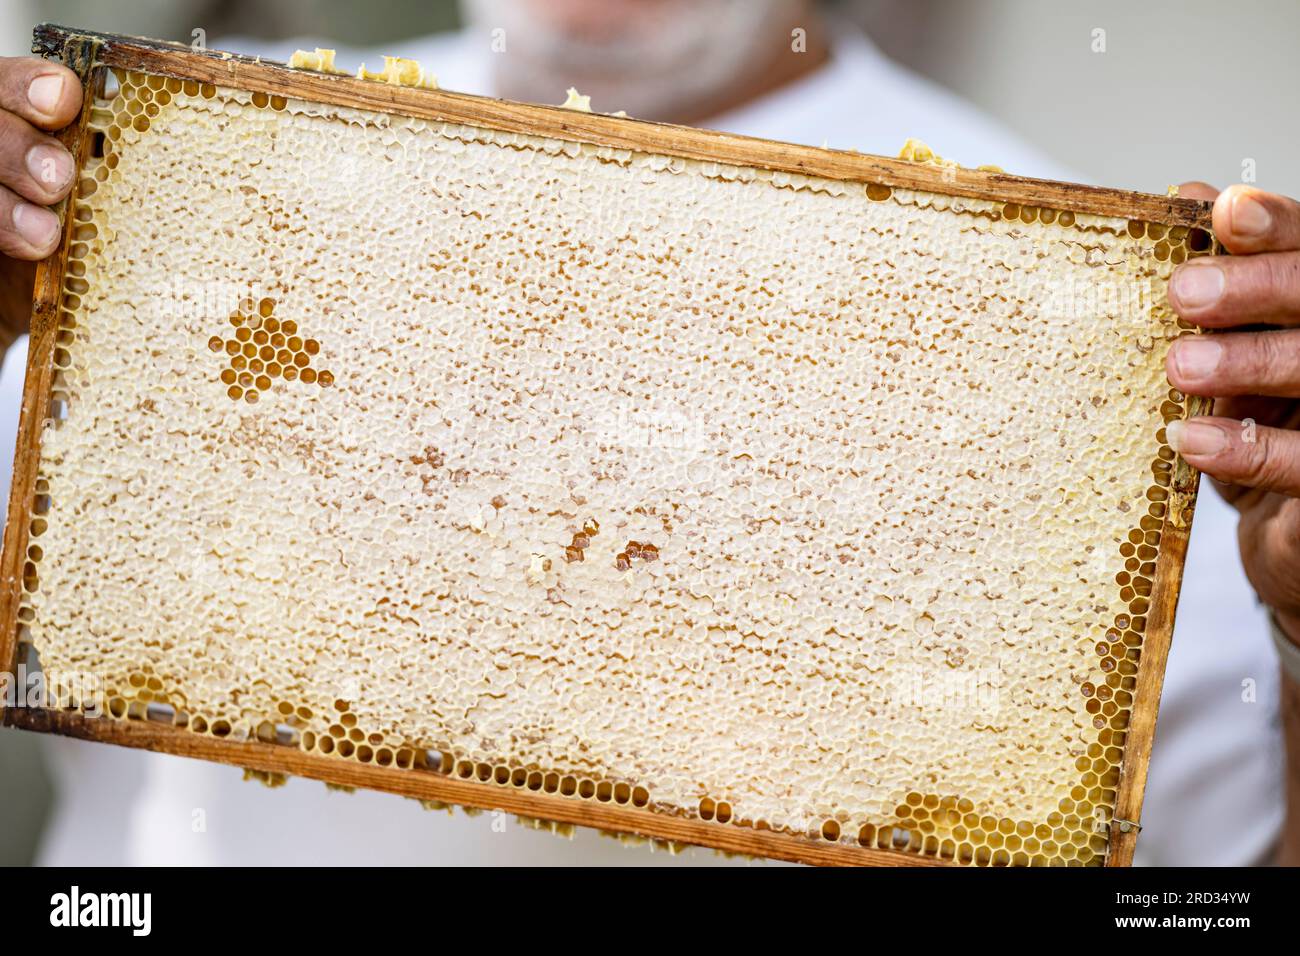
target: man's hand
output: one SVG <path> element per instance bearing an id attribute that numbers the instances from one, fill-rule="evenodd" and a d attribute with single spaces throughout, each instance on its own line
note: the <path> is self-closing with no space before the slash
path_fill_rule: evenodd
<path id="1" fill-rule="evenodd" d="M 1193 466 L 1215 479 L 1221 492 L 1240 512 L 1238 539 L 1246 574 L 1262 600 L 1274 610 L 1285 632 L 1300 644 L 1300 240 L 1300 202 L 1246 186 L 1234 186 L 1220 193 L 1202 183 L 1181 186 L 1180 196 L 1215 200 L 1212 223 L 1218 239 L 1233 256 L 1197 258 L 1177 268 L 1170 282 L 1169 303 L 1185 320 L 1216 331 L 1212 336 L 1183 336 L 1172 346 L 1166 363 L 1170 382 L 1185 393 L 1215 397 L 1214 415 L 1171 424 L 1166 430 L 1171 446 Z"/>
<path id="2" fill-rule="evenodd" d="M 25 331 L 31 310 L 35 261 L 50 255 L 59 240 L 59 219 L 45 207 L 65 198 L 73 184 L 75 161 L 59 142 L 43 131 L 60 129 L 75 119 L 81 107 L 81 85 L 76 75 L 61 65 L 33 58 L 0 58 L 0 348 Z"/>

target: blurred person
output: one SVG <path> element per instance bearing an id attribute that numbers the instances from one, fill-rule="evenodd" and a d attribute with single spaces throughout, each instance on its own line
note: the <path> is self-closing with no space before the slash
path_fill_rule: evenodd
<path id="1" fill-rule="evenodd" d="M 1300 656 L 1300 439 L 1294 398 L 1300 394 L 1300 331 L 1242 331 L 1170 349 L 1171 382 L 1188 393 L 1224 396 L 1212 418 L 1168 430 L 1187 460 L 1218 480 L 1223 497 L 1201 494 L 1147 788 L 1138 862 L 1165 864 L 1251 864 L 1297 860 L 1300 805 L 1286 806 L 1285 788 L 1296 788 L 1300 719 L 1295 680 L 1279 677 L 1278 652 Z M 826 17 L 812 0 L 468 0 L 463 32 L 413 40 L 396 52 L 419 59 L 447 89 L 553 103 L 570 84 L 589 94 L 598 109 L 776 139 L 893 155 L 907 137 L 918 137 L 968 166 L 991 161 L 1021 175 L 1078 180 L 946 91 L 889 61 L 855 28 Z M 407 799 L 377 793 L 337 794 L 312 781 L 290 780 L 287 793 L 270 793 L 228 767 L 65 740 L 50 742 L 62 787 L 57 812 L 45 839 L 42 862 L 76 864 L 656 863 L 664 859 L 582 833 L 572 844 L 510 824 L 500 833 L 492 816 L 435 818 Z M 0 64 L 0 252 L 0 303 L 11 335 L 21 333 L 30 311 L 31 261 L 48 254 L 57 239 L 57 220 L 42 207 L 68 192 L 72 162 L 42 131 L 56 129 L 73 117 L 79 97 L 75 77 L 53 64 L 13 58 Z M 1183 264 L 1172 279 L 1170 302 L 1183 317 L 1211 328 L 1300 319 L 1300 207 L 1290 199 L 1239 186 L 1218 196 L 1213 223 L 1232 260 Z M 284 59 L 303 40 L 276 48 L 235 41 L 225 47 Z M 1261 423 L 1259 443 L 1243 446 L 1234 419 L 1249 414 Z M 1189 183 L 1182 194 L 1213 199 L 1213 188 Z M 1242 684 L 1254 680 L 1259 703 L 1244 703 Z M 366 53 L 340 50 L 340 62 L 357 63 Z M 17 386 L 11 382 L 8 418 L 15 418 Z M 692 851 L 693 862 L 718 862 L 708 851 Z M 1287 777 L 1283 730 L 1293 757 Z M 1278 633 L 1277 650 L 1270 637 L 1270 613 Z"/>

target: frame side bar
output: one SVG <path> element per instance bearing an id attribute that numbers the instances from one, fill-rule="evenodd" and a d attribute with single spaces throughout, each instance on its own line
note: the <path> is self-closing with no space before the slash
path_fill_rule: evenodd
<path id="1" fill-rule="evenodd" d="M 1131 866 L 1141 823 L 1141 814 L 1168 654 L 1169 656 L 1200 477 L 1180 456 L 1176 458 L 1162 530 L 1146 631 L 1143 639 L 1133 695 L 1133 704 L 1116 791 L 1116 801 L 1110 829 L 1106 866 Z M 1210 399 L 1189 396 L 1185 417 L 1207 414 L 1213 405 Z"/>
<path id="2" fill-rule="evenodd" d="M 67 258 L 73 240 L 71 227 L 79 177 L 89 151 L 89 138 L 84 135 L 92 108 L 97 80 L 95 56 L 100 41 L 82 36 L 69 36 L 58 54 L 61 60 L 81 78 L 83 91 L 82 111 L 75 121 L 56 135 L 73 156 L 77 175 L 71 192 L 58 211 L 63 235 L 57 250 L 37 265 L 33 294 L 33 308 L 30 323 L 27 365 L 13 465 L 9 504 L 3 538 L 3 555 L 0 559 L 0 672 L 9 673 L 16 694 L 21 690 L 16 687 L 18 664 L 18 613 L 22 598 L 23 575 L 40 453 L 41 435 L 48 412 L 54 373 L 53 362 Z M 0 693 L 0 716 L 4 715 L 5 695 Z"/>

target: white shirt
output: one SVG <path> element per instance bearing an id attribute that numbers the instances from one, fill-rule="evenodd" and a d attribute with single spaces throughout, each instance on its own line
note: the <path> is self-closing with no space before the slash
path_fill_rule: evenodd
<path id="1" fill-rule="evenodd" d="M 670 858 L 581 831 L 572 842 L 525 828 L 502 816 L 430 813 L 411 800 L 376 792 L 335 793 L 316 782 L 296 779 L 278 791 L 243 781 L 238 769 L 186 759 L 67 740 L 49 741 L 59 783 L 58 805 L 44 840 L 40 861 L 50 864 L 585 864 L 656 864 Z M 1233 510 L 1207 488 L 1199 500 L 1149 776 L 1137 861 L 1155 864 L 1248 864 L 1263 861 L 1275 842 L 1283 819 L 1283 784 L 1276 659 L 1261 611 L 1239 565 Z M 746 135 L 892 155 L 912 136 L 968 167 L 991 162 L 1019 175 L 1078 180 L 945 90 L 885 59 L 861 34 L 837 30 L 829 63 L 793 84 L 703 125 Z M 462 33 L 410 41 L 386 52 L 415 58 L 436 73 L 443 88 L 491 95 L 489 39 Z M 12 430 L 21 388 L 22 348 L 7 358 L 0 390 L 9 407 L 4 426 Z M 684 857 L 696 865 L 726 862 L 709 851 L 691 850 Z M 358 63 L 365 52 L 339 50 L 339 62 Z M 296 44 L 260 51 L 285 60 Z M 617 111 L 618 103 L 596 103 L 600 111 Z M 253 44 L 229 43 L 230 49 L 249 50 Z"/>

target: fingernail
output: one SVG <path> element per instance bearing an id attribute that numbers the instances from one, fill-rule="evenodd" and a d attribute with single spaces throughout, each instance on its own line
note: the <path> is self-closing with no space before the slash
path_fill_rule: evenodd
<path id="1" fill-rule="evenodd" d="M 1176 452 L 1183 455 L 1215 455 L 1227 446 L 1227 438 L 1222 429 L 1214 425 L 1194 420 L 1183 421 L 1179 420 L 1168 423 L 1166 427 L 1166 438 L 1171 448 Z"/>
<path id="2" fill-rule="evenodd" d="M 14 207 L 12 214 L 14 226 L 19 235 L 36 249 L 44 249 L 51 244 L 59 229 L 58 218 L 49 210 L 27 203 L 19 202 Z"/>
<path id="3" fill-rule="evenodd" d="M 26 162 L 30 175 L 37 181 L 52 191 L 57 190 L 71 180 L 74 170 L 72 156 L 63 148 L 51 145 L 36 145 L 27 152 Z"/>
<path id="4" fill-rule="evenodd" d="M 1265 206 L 1249 194 L 1243 192 L 1234 196 L 1231 204 L 1230 223 L 1232 232 L 1240 236 L 1257 237 L 1265 235 L 1271 226 L 1271 216 Z"/>
<path id="5" fill-rule="evenodd" d="M 62 97 L 64 77 L 57 74 L 48 74 L 36 78 L 31 82 L 28 92 L 28 99 L 33 108 L 44 115 L 53 115 L 57 109 Z"/>
<path id="6" fill-rule="evenodd" d="M 1222 354 L 1222 346 L 1211 339 L 1197 336 L 1180 338 L 1173 346 L 1174 354 L 1174 365 L 1180 379 L 1192 382 L 1202 381 L 1211 377 L 1218 365 Z"/>
<path id="7" fill-rule="evenodd" d="M 1172 282 L 1172 289 L 1179 304 L 1186 308 L 1196 309 L 1208 307 L 1218 301 L 1224 292 L 1225 278 L 1222 269 L 1213 264 L 1198 264 L 1179 268 L 1175 273 Z"/>

